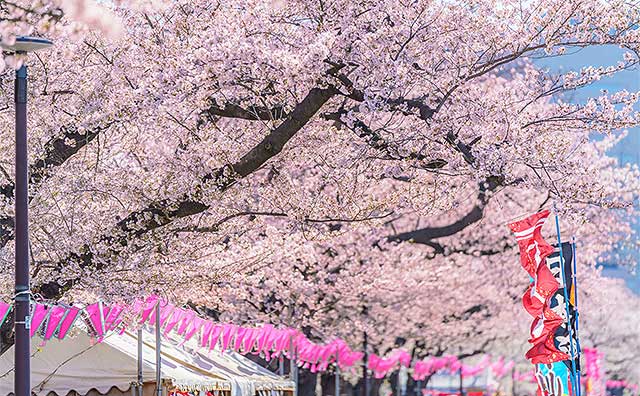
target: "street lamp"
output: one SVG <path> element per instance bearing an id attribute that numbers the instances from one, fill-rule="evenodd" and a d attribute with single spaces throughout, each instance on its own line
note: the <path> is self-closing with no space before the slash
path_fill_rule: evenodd
<path id="1" fill-rule="evenodd" d="M 29 254 L 28 215 L 28 170 L 27 147 L 27 67 L 23 64 L 15 73 L 15 132 L 16 136 L 15 157 L 15 296 L 14 319 L 15 334 L 14 343 L 14 396 L 31 396 L 30 375 L 30 304 L 31 296 L 30 285 Z M 43 38 L 18 36 L 13 45 L 1 45 L 5 51 L 17 54 L 25 54 L 50 47 L 52 42 Z"/>

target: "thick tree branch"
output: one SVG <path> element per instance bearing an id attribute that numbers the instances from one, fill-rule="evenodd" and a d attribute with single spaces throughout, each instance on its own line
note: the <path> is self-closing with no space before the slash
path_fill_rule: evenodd
<path id="1" fill-rule="evenodd" d="M 341 117 L 346 114 L 346 111 L 342 110 L 336 112 L 323 114 L 322 117 L 344 126 L 348 128 L 355 133 L 367 143 L 371 147 L 383 153 L 387 159 L 394 160 L 411 160 L 418 161 L 418 167 L 424 169 L 441 169 L 448 163 L 442 159 L 433 159 L 419 152 L 412 152 L 406 155 L 401 154 L 393 145 L 388 142 L 376 131 L 360 120 L 356 119 L 353 126 L 348 125 L 342 121 Z"/>
<path id="2" fill-rule="evenodd" d="M 211 99 L 211 103 L 209 107 L 200 113 L 201 119 L 206 119 L 216 117 L 235 118 L 255 121 L 259 120 L 268 121 L 285 119 L 288 115 L 285 111 L 284 106 L 277 106 L 272 108 L 268 108 L 259 106 L 252 106 L 246 109 L 236 104 L 229 102 L 225 103 L 223 107 L 218 104 L 215 99 Z"/>
<path id="3" fill-rule="evenodd" d="M 432 245 L 434 239 L 450 236 L 462 231 L 466 228 L 482 219 L 485 207 L 489 200 L 489 194 L 504 184 L 504 178 L 497 176 L 493 176 L 486 179 L 485 183 L 481 183 L 477 199 L 478 203 L 466 214 L 458 220 L 445 226 L 437 227 L 429 227 L 393 235 L 386 238 L 390 241 L 409 241 L 428 245 Z"/>

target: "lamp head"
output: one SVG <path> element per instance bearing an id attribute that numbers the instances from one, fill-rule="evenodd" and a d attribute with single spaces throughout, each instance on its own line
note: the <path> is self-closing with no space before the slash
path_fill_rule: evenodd
<path id="1" fill-rule="evenodd" d="M 33 52 L 44 49 L 48 48 L 53 45 L 53 42 L 44 38 L 40 37 L 24 36 L 18 36 L 13 44 L 9 45 L 1 44 L 2 49 L 8 52 L 17 53 L 24 53 Z"/>

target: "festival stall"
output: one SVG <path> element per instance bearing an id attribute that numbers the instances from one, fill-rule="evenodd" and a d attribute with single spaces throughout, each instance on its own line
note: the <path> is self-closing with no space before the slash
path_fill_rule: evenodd
<path id="1" fill-rule="evenodd" d="M 120 334 L 113 332 L 98 342 L 81 329 L 76 335 L 62 339 L 52 339 L 43 344 L 37 337 L 32 340 L 32 394 L 39 396 L 91 395 L 126 396 L 154 396 L 156 388 L 156 358 L 155 337 L 149 329 L 143 329 L 141 363 L 142 381 L 139 383 L 138 348 L 137 333 L 125 331 Z M 265 395 L 289 396 L 293 393 L 294 384 L 236 353 L 231 351 L 223 353 L 217 350 L 204 354 L 188 344 L 179 345 L 164 337 L 160 345 L 161 356 L 161 373 L 162 395 L 234 396 Z M 0 357 L 0 395 L 5 396 L 13 393 L 14 378 L 13 374 L 14 354 L 13 346 Z"/>

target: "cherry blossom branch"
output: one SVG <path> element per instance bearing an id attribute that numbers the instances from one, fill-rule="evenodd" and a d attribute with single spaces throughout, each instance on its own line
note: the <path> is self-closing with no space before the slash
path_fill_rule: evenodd
<path id="1" fill-rule="evenodd" d="M 210 206 L 200 200 L 205 191 L 212 189 L 218 192 L 225 192 L 238 180 L 247 176 L 259 169 L 264 163 L 281 152 L 287 142 L 301 130 L 323 105 L 338 92 L 334 87 L 311 89 L 307 95 L 294 109 L 286 119 L 236 162 L 219 168 L 203 177 L 195 192 L 190 194 L 186 193 L 178 197 L 151 202 L 146 208 L 133 212 L 117 223 L 114 229 L 98 238 L 97 245 L 105 246 L 108 257 L 116 257 L 133 244 L 132 238 L 139 237 L 179 219 L 206 211 Z M 76 252 L 71 253 L 58 262 L 57 269 L 59 273 L 69 264 L 74 263 L 85 269 L 93 267 L 99 270 L 105 265 L 105 261 L 98 260 L 93 246 L 85 244 Z M 56 279 L 39 286 L 40 292 L 48 298 L 56 298 L 75 284 L 79 279 L 59 283 Z"/>
<path id="2" fill-rule="evenodd" d="M 32 194 L 36 191 L 38 187 L 49 175 L 52 169 L 61 165 L 80 150 L 92 141 L 101 133 L 110 127 L 115 122 L 111 121 L 97 127 L 81 132 L 75 126 L 65 126 L 61 127 L 62 135 L 51 139 L 45 144 L 43 156 L 34 162 L 29 168 L 29 187 Z M 14 220 L 12 216 L 2 215 L 0 218 L 0 248 L 3 248 L 7 242 L 13 239 Z M 0 185 L 0 193 L 6 200 L 12 200 L 14 196 L 14 185 L 12 181 Z M 30 195 L 30 201 L 34 196 Z"/>

